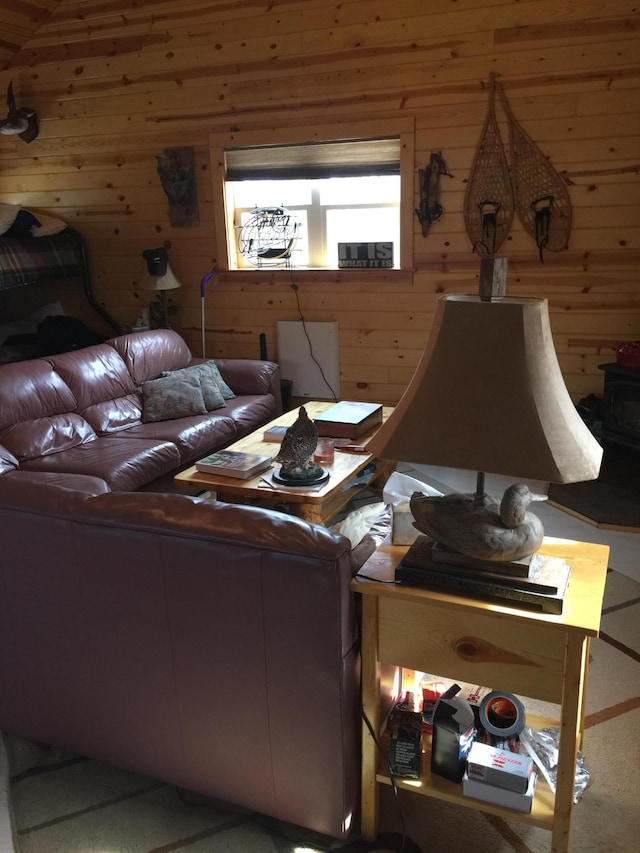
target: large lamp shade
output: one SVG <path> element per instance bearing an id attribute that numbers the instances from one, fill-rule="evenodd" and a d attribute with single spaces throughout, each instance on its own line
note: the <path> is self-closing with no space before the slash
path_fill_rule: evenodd
<path id="1" fill-rule="evenodd" d="M 369 451 L 384 459 L 445 466 L 564 484 L 597 478 L 603 451 L 578 414 L 566 388 L 556 356 L 550 328 L 547 299 L 505 297 L 491 302 L 472 295 L 450 295 L 439 298 L 431 334 L 411 383 L 391 416 L 368 444 Z"/>

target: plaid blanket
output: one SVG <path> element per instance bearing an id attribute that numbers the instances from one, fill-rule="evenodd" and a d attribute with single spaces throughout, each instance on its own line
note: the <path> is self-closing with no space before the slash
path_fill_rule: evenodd
<path id="1" fill-rule="evenodd" d="M 0 237 L 0 290 L 31 284 L 40 280 L 84 276 L 86 272 L 86 262 L 81 240 L 73 230 L 68 228 L 58 234 L 44 237 L 30 237 L 24 238 Z"/>

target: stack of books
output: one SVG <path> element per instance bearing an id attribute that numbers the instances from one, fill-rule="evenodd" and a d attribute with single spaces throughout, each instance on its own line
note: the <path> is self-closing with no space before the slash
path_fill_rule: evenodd
<path id="1" fill-rule="evenodd" d="M 263 441 L 273 443 L 281 443 L 289 427 L 282 425 L 273 425 L 265 430 L 263 434 Z"/>
<path id="2" fill-rule="evenodd" d="M 526 756 L 497 748 L 475 741 L 467 759 L 467 770 L 463 778 L 463 794 L 468 797 L 512 809 L 524 813 L 530 813 L 537 780 L 537 776 L 532 759 Z"/>
<path id="3" fill-rule="evenodd" d="M 419 536 L 395 571 L 395 581 L 410 585 L 441 589 L 462 595 L 487 597 L 511 606 L 522 606 L 557 615 L 562 613 L 564 599 L 570 579 L 570 566 L 562 558 L 539 554 L 534 554 L 528 562 L 493 563 L 477 560 L 449 552 L 447 560 L 437 553 L 438 546 L 429 537 Z"/>
<path id="4" fill-rule="evenodd" d="M 315 416 L 314 421 L 320 437 L 330 437 L 354 439 L 358 438 L 382 423 L 383 408 L 382 404 L 352 401 L 341 401 L 325 411 Z"/>

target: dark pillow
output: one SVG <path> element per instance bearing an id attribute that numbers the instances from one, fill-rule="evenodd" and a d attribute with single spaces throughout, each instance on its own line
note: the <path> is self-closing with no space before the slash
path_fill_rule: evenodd
<path id="1" fill-rule="evenodd" d="M 172 371 L 166 371 L 162 373 L 162 377 L 178 377 L 182 375 L 189 376 L 196 376 L 200 384 L 205 404 L 207 411 L 212 411 L 225 406 L 225 400 L 219 386 L 214 372 L 210 366 L 211 362 L 207 362 Z"/>
<path id="2" fill-rule="evenodd" d="M 143 422 L 154 422 L 207 413 L 200 382 L 196 374 L 186 376 L 176 376 L 170 375 L 142 383 L 141 388 L 143 397 L 142 416 Z"/>
<path id="3" fill-rule="evenodd" d="M 39 220 L 29 211 L 21 209 L 9 229 L 5 232 L 4 237 L 22 238 L 32 236 L 31 227 L 41 225 Z"/>
<path id="4" fill-rule="evenodd" d="M 63 315 L 46 316 L 38 326 L 36 336 L 38 343 L 46 354 L 58 354 L 95 345 L 103 342 L 104 338 L 95 332 L 82 321 L 76 317 Z"/>

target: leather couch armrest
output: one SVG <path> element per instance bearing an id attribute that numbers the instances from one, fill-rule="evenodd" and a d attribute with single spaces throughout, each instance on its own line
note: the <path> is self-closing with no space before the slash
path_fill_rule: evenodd
<path id="1" fill-rule="evenodd" d="M 237 395 L 271 394 L 281 403 L 280 374 L 279 365 L 273 362 L 249 359 L 214 359 L 223 378 Z"/>
<path id="2" fill-rule="evenodd" d="M 376 543 L 374 539 L 370 534 L 366 534 L 358 544 L 351 552 L 351 560 L 352 574 L 355 575 L 360 569 L 366 561 L 376 550 Z"/>

